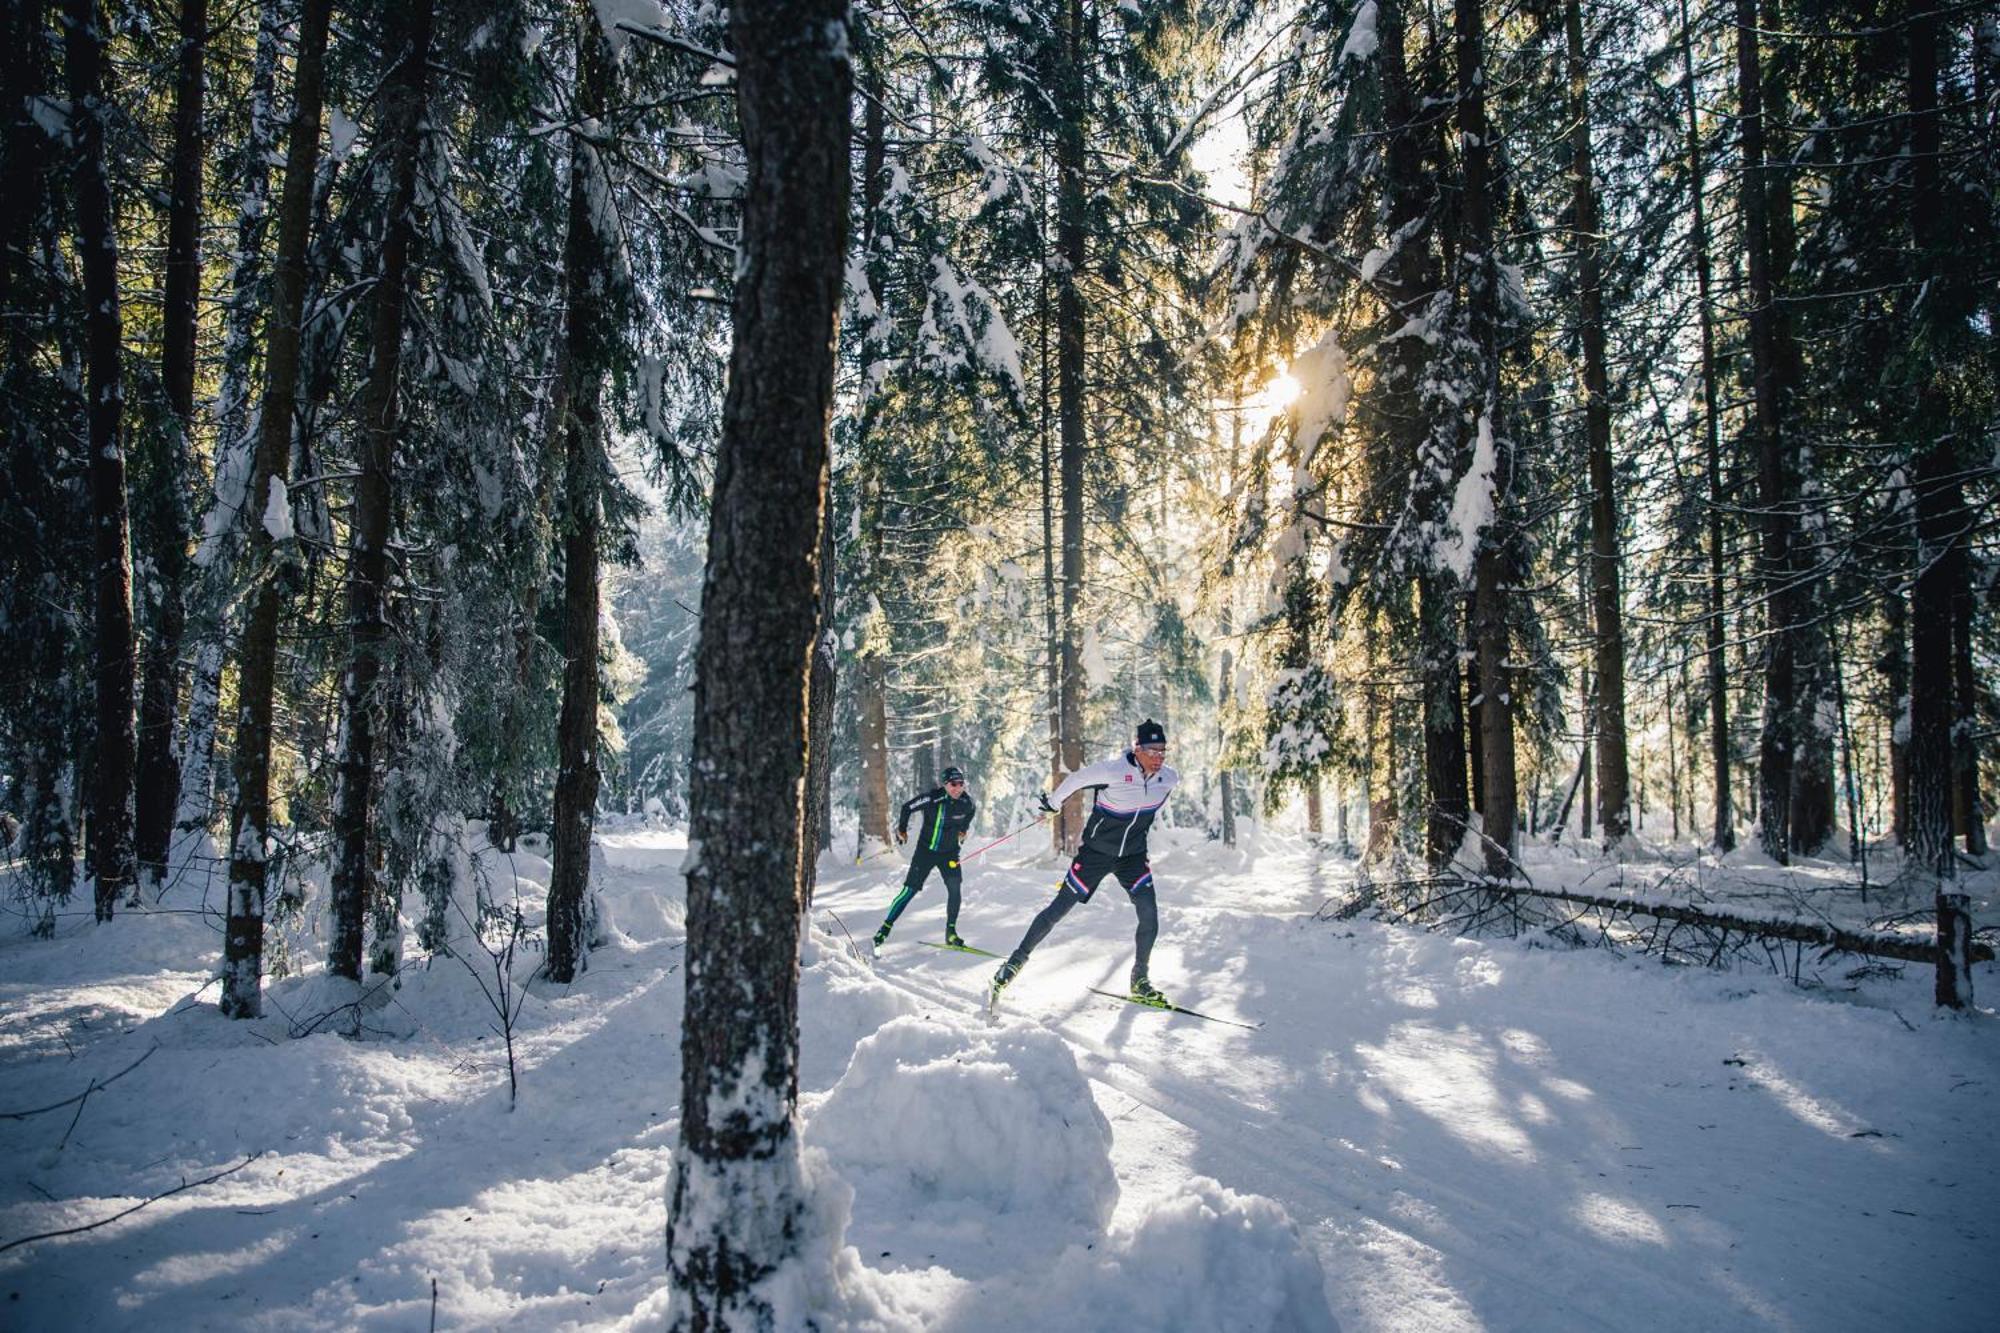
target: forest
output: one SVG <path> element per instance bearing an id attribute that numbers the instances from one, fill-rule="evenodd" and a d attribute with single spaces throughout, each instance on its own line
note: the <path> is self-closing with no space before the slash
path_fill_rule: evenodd
<path id="1" fill-rule="evenodd" d="M 1847 0 L 11 0 L 0 11 L 0 1037 L 0 1281 L 26 1327 L 545 1327 L 1055 1329 L 1979 1327 L 1974 1257 L 2000 1233 L 2000 1051 L 1992 1032 L 2000 608 L 2000 19 L 1989 5 Z M 1146 781 L 1172 771 L 1135 828 L 1141 867 L 1095 900 L 1075 875 L 1117 793 L 1037 799 L 1111 755 Z M 963 863 L 922 849 L 966 795 Z M 1678 1164 L 1631 1183 L 1638 1125 Z M 1798 1209 L 1815 1215 L 1793 1250 L 1767 1234 Z"/>

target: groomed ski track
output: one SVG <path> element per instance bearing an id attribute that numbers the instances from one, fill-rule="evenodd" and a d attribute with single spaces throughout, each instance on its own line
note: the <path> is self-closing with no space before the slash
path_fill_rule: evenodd
<path id="1" fill-rule="evenodd" d="M 1266 1024 L 1255 1032 L 1090 996 L 1085 987 L 1122 988 L 1132 952 L 1132 913 L 1113 883 L 1067 916 L 1003 997 L 1000 1023 L 1041 1022 L 1068 1043 L 1112 1125 L 1122 1213 L 1195 1173 L 1281 1201 L 1319 1256 L 1344 1328 L 1447 1329 L 1807 1328 L 1893 1326 L 1905 1312 L 1912 1262 L 1940 1277 L 1953 1261 L 1884 1225 L 1873 1209 L 1840 1207 L 1826 1157 L 1891 1174 L 1929 1175 L 1861 1117 L 1813 1094 L 1792 1052 L 1759 1050 L 1759 1027 L 1773 1010 L 1813 1003 L 1776 980 L 1671 972 L 1654 963 L 1311 919 L 1342 870 L 1298 843 L 1252 864 L 1215 846 L 1157 856 L 1162 925 L 1151 974 L 1180 1004 Z M 960 927 L 981 946 L 1007 951 L 1059 882 L 1060 864 L 1028 858 L 969 870 Z M 880 981 L 944 1012 L 977 1023 L 993 963 L 890 942 L 875 966 Z M 872 922 L 894 888 L 881 871 L 823 879 L 815 904 Z M 941 892 L 918 896 L 900 924 L 909 937 L 941 931 Z M 1620 1086 L 1593 1087 L 1565 1072 L 1573 1051 L 1579 1070 L 1617 1062 Z M 1976 1270 L 1977 1215 L 1959 1227 L 1958 1272 Z M 1818 1002 L 1832 1026 L 1877 1015 Z M 1810 1150 L 1773 1152 L 1772 1134 Z"/>

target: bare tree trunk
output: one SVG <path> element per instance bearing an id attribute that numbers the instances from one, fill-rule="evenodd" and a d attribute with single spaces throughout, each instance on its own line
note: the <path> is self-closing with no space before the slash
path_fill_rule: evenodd
<path id="1" fill-rule="evenodd" d="M 234 799 L 231 818 L 229 895 L 225 927 L 221 1011 L 227 1017 L 252 1018 L 261 1014 L 261 971 L 270 805 L 269 787 L 278 623 L 288 571 L 291 521 L 286 483 L 300 367 L 300 330 L 306 282 L 305 264 L 324 95 L 324 62 L 331 0 L 303 0 L 295 70 L 295 100 L 281 200 L 266 333 L 266 381 L 248 504 L 251 603 L 239 649 Z"/>
<path id="2" fill-rule="evenodd" d="M 1086 571 L 1083 478 L 1087 435 L 1086 412 L 1086 318 L 1079 281 L 1087 265 L 1085 156 L 1089 87 L 1084 66 L 1084 12 L 1082 0 L 1064 0 L 1061 19 L 1062 65 L 1055 94 L 1060 118 L 1056 136 L 1057 246 L 1061 263 L 1057 273 L 1058 409 L 1061 442 L 1060 469 L 1062 500 L 1062 568 L 1060 705 L 1061 767 L 1071 773 L 1083 765 L 1083 687 L 1077 623 Z M 1085 797 L 1081 792 L 1065 802 L 1060 819 L 1063 852 L 1074 853 L 1081 835 Z"/>
<path id="3" fill-rule="evenodd" d="M 1710 703 L 1710 755 L 1713 779 L 1711 844 L 1721 853 L 1733 849 L 1736 843 L 1732 802 L 1729 707 L 1725 653 L 1724 500 L 1718 373 L 1713 324 L 1712 266 L 1709 252 L 1704 157 L 1701 146 L 1690 18 L 1686 0 L 1681 0 L 1681 47 L 1687 127 L 1686 151 L 1690 180 L 1692 234 L 1690 240 L 1696 265 L 1698 318 L 1701 346 L 1704 442 L 1706 448 L 1708 608 L 1704 629 Z"/>
<path id="4" fill-rule="evenodd" d="M 1738 38 L 1737 71 L 1742 163 L 1741 204 L 1744 222 L 1749 306 L 1747 315 L 1752 366 L 1751 420 L 1747 433 L 1758 449 L 1762 538 L 1760 572 L 1766 605 L 1765 692 L 1759 775 L 1762 840 L 1766 853 L 1783 865 L 1791 859 L 1791 807 L 1798 745 L 1796 659 L 1797 602 L 1793 563 L 1795 485 L 1781 425 L 1784 409 L 1775 278 L 1772 271 L 1771 166 L 1767 161 L 1758 0 L 1736 0 Z"/>
<path id="5" fill-rule="evenodd" d="M 351 514 L 347 587 L 350 651 L 342 681 L 341 722 L 332 821 L 331 923 L 327 967 L 329 975 L 360 980 L 364 922 L 374 887 L 371 865 L 378 723 L 385 712 L 380 684 L 391 644 L 385 609 L 396 447 L 401 428 L 399 396 L 402 346 L 410 281 L 410 252 L 416 228 L 415 194 L 432 27 L 432 0 L 410 0 L 392 19 L 398 61 L 383 85 L 378 150 L 384 154 L 387 189 L 380 268 L 372 299 L 370 375 L 362 396 L 360 447 Z"/>
<path id="6" fill-rule="evenodd" d="M 1485 873 L 1501 879 L 1516 874 L 1518 795 L 1509 659 L 1508 586 L 1512 581 L 1510 494 L 1512 474 L 1512 446 L 1506 435 L 1500 397 L 1499 280 L 1493 221 L 1493 166 L 1484 93 L 1484 12 L 1481 0 L 1456 0 L 1457 121 L 1463 158 L 1464 277 L 1481 384 L 1474 451 L 1493 454 L 1493 513 L 1475 557 L 1473 617 L 1481 705 L 1478 740 Z"/>
<path id="7" fill-rule="evenodd" d="M 687 898 L 687 992 L 682 1042 L 681 1137 L 676 1155 L 667 1246 L 673 1298 L 668 1327 L 680 1333 L 775 1326 L 776 1313 L 763 1284 L 797 1261 L 810 1229 L 796 1121 L 800 836 L 806 756 L 809 659 L 819 618 L 818 559 L 827 479 L 827 439 L 849 194 L 849 38 L 845 0 L 740 0 L 731 10 L 740 119 L 748 167 L 730 371 L 717 459 L 697 667 Z"/>
<path id="8" fill-rule="evenodd" d="M 577 15 L 577 102 L 585 127 L 571 137 L 567 240 L 564 252 L 565 319 L 562 382 L 556 398 L 563 450 L 563 670 L 557 741 L 558 767 L 554 798 L 552 870 L 547 898 L 548 950 L 544 971 L 551 981 L 568 985 L 586 967 L 591 917 L 590 854 L 600 770 L 597 760 L 599 700 L 600 530 L 606 462 L 601 404 L 602 386 L 614 337 L 612 253 L 617 240 L 599 230 L 611 217 L 609 173 L 589 133 L 603 120 L 616 76 L 613 59 L 596 14 L 587 10 Z M 703 638 L 711 623 L 704 608 Z"/>
<path id="9" fill-rule="evenodd" d="M 136 882 L 133 820 L 135 743 L 134 690 L 136 667 L 133 615 L 131 556 L 123 439 L 122 322 L 117 277 L 116 233 L 105 140 L 109 108 L 105 85 L 105 36 L 95 0 L 69 0 L 66 48 L 72 109 L 71 136 L 77 156 L 74 182 L 79 257 L 85 294 L 86 388 L 89 454 L 87 471 L 92 529 L 96 749 L 91 809 L 96 919 L 110 920 L 119 897 Z"/>
<path id="10" fill-rule="evenodd" d="M 187 485 L 192 459 L 198 290 L 201 266 L 198 231 L 201 205 L 202 109 L 207 20 L 207 0 L 183 0 L 180 12 L 173 146 L 168 176 L 169 205 L 162 320 L 162 378 L 171 418 L 157 442 L 162 457 L 154 478 L 147 554 L 152 564 L 151 632 L 145 651 L 139 712 L 135 812 L 135 845 L 138 862 L 156 885 L 163 879 L 180 783 L 173 743 L 179 701 L 181 644 L 184 636 L 188 530 Z"/>
<path id="11" fill-rule="evenodd" d="M 1599 818 L 1606 844 L 1617 844 L 1630 830 L 1625 711 L 1625 674 L 1615 473 L 1613 464 L 1602 272 L 1602 235 L 1592 155 L 1588 72 L 1580 0 L 1567 0 L 1565 7 L 1569 108 L 1571 126 L 1572 228 L 1577 247 L 1577 273 L 1589 479 L 1591 490 L 1591 588 L 1595 634 L 1598 801 Z"/>
<path id="12" fill-rule="evenodd" d="M 1913 872 L 1934 885 L 1940 958 L 1934 998 L 1941 1007 L 1962 1008 L 1972 1004 L 1971 974 L 1963 963 L 1970 927 L 1958 882 L 1952 824 L 1954 603 L 1965 574 L 1963 482 L 1948 407 L 1937 366 L 1920 366 L 1911 425 L 1916 451 L 1914 491 L 1917 541 L 1911 611 L 1912 646 L 1910 703 L 1908 860 Z M 1945 260 L 1937 225 L 1940 211 L 1937 38 L 1935 14 L 1917 14 L 1909 24 L 1908 94 L 1913 192 L 1910 214 L 1919 272 L 1940 275 Z M 1944 318 L 1927 310 L 1920 315 L 1937 335 Z M 1946 338 L 1925 339 L 1933 356 L 1946 352 Z"/>

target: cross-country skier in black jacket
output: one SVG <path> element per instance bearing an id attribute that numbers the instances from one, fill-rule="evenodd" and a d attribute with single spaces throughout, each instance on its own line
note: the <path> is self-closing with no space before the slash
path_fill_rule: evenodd
<path id="1" fill-rule="evenodd" d="M 943 785 L 912 798 L 901 807 L 896 836 L 899 844 L 906 843 L 911 814 L 922 811 L 917 843 L 904 883 L 872 940 L 877 947 L 885 942 L 902 911 L 923 886 L 934 868 L 939 872 L 947 890 L 945 943 L 956 948 L 965 945 L 955 928 L 961 901 L 960 841 L 972 822 L 976 806 L 966 793 L 966 778 L 958 767 L 947 767 L 941 776 Z"/>
<path id="2" fill-rule="evenodd" d="M 1035 917 L 1017 948 L 996 972 L 989 989 L 988 1008 L 992 1011 L 1000 995 L 1051 929 L 1076 905 L 1089 899 L 1106 873 L 1115 875 L 1135 909 L 1137 920 L 1130 995 L 1136 1002 L 1165 1007 L 1167 998 L 1153 986 L 1148 976 L 1150 952 L 1159 931 L 1154 887 L 1146 837 L 1155 816 L 1178 781 L 1178 773 L 1164 762 L 1166 735 L 1162 725 L 1149 718 L 1137 724 L 1134 745 L 1119 757 L 1087 765 L 1066 777 L 1053 792 L 1041 797 L 1042 808 L 1053 814 L 1073 793 L 1092 791 L 1093 805 L 1081 838 L 1079 850 L 1053 900 Z"/>

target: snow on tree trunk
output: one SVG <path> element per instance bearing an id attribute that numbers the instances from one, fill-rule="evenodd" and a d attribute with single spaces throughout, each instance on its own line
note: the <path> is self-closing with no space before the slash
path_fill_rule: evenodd
<path id="1" fill-rule="evenodd" d="M 228 1017 L 251 1018 L 261 1014 L 261 982 L 270 808 L 270 773 L 278 623 L 292 556 L 286 476 L 298 386 L 307 240 L 311 221 L 312 188 L 319 154 L 325 55 L 332 0 L 304 0 L 300 17 L 295 73 L 295 99 L 273 265 L 265 353 L 266 382 L 248 498 L 252 519 L 248 530 L 252 600 L 239 647 L 234 799 L 231 812 L 229 888 L 225 924 L 221 1011 Z"/>
<path id="2" fill-rule="evenodd" d="M 266 0 L 261 9 L 251 77 L 249 131 L 235 153 L 231 176 L 241 182 L 229 299 L 224 319 L 222 374 L 216 406 L 217 448 L 210 505 L 206 513 L 194 561 L 201 571 L 193 614 L 194 660 L 178 767 L 179 785 L 167 881 L 175 884 L 189 873 L 195 860 L 215 854 L 210 829 L 214 811 L 214 759 L 228 627 L 237 594 L 237 554 L 247 537 L 245 495 L 250 484 L 256 438 L 249 407 L 252 343 L 263 295 L 261 254 L 268 225 L 269 161 L 277 138 L 274 102 L 280 30 L 286 23 L 277 0 Z"/>
<path id="3" fill-rule="evenodd" d="M 810 1222 L 796 1118 L 799 887 L 810 659 L 819 619 L 817 559 L 826 500 L 827 444 L 847 214 L 850 71 L 846 5 L 839 0 L 744 0 L 731 11 L 740 117 L 748 166 L 729 379 L 717 460 L 697 666 L 688 885 L 687 993 L 682 1044 L 682 1132 L 676 1155 L 668 1238 L 674 1330 L 801 1327 L 806 1316 L 798 1281 Z"/>
<path id="4" fill-rule="evenodd" d="M 614 79 L 613 58 L 599 25 L 587 14 L 578 21 L 577 102 L 583 132 L 572 136 L 568 228 L 564 254 L 565 327 L 562 376 L 556 406 L 563 442 L 563 666 L 553 824 L 553 861 L 547 902 L 549 979 L 567 985 L 587 963 L 591 842 L 600 771 L 597 761 L 599 690 L 599 546 L 605 465 L 601 397 L 610 339 L 615 336 L 610 302 L 617 281 L 613 261 L 617 239 L 603 230 L 614 223 L 607 166 L 589 137 L 603 118 Z"/>
<path id="5" fill-rule="evenodd" d="M 67 63 L 72 106 L 71 139 L 76 155 L 74 186 L 79 258 L 85 299 L 85 382 L 94 597 L 94 678 L 96 743 L 90 812 L 97 920 L 110 920 L 119 895 L 136 881 L 133 820 L 135 744 L 134 695 L 136 664 L 133 616 L 131 551 L 127 505 L 121 365 L 122 322 L 117 277 L 117 247 L 106 149 L 105 36 L 95 0 L 70 0 L 67 18 Z"/>
<path id="6" fill-rule="evenodd" d="M 359 981 L 364 923 L 373 885 L 377 731 L 383 709 L 379 686 L 391 642 L 385 607 L 396 444 L 400 432 L 399 387 L 415 218 L 416 179 L 432 32 L 432 0 L 414 0 L 397 10 L 394 28 L 401 42 L 397 62 L 383 85 L 379 141 L 388 187 L 380 268 L 373 294 L 370 374 L 362 396 L 360 455 L 351 513 L 347 595 L 350 648 L 341 691 L 341 721 L 332 822 L 333 860 L 330 893 L 331 924 L 327 968 L 329 974 Z"/>

